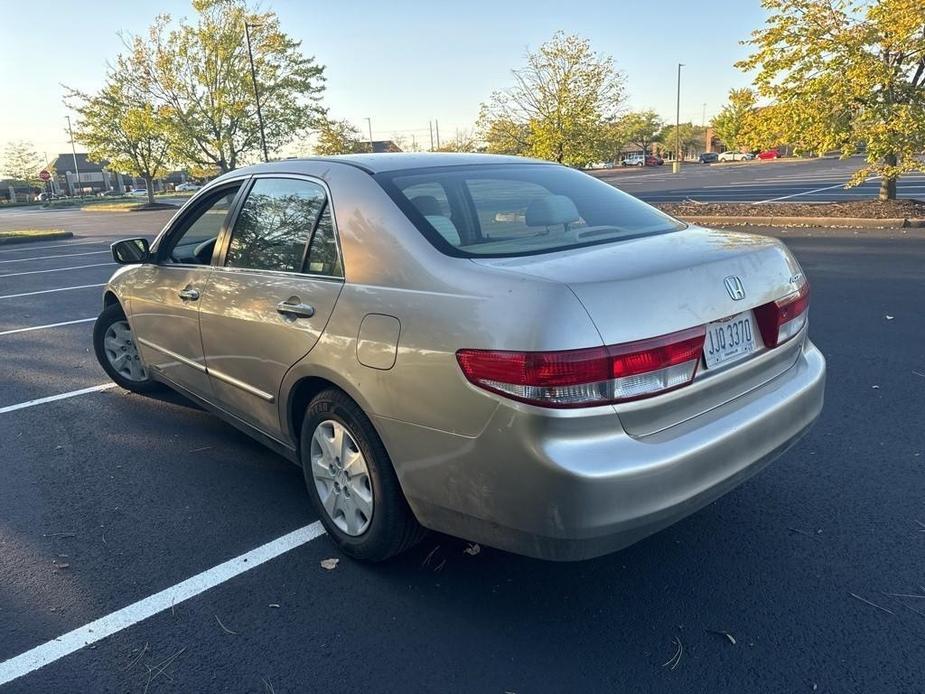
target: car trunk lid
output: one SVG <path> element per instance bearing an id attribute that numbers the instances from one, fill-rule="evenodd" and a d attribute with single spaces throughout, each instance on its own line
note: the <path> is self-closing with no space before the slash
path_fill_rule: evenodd
<path id="1" fill-rule="evenodd" d="M 717 322 L 741 314 L 751 315 L 755 327 L 753 310 L 796 291 L 803 282 L 799 265 L 779 241 L 761 236 L 693 227 L 681 232 L 662 234 L 554 253 L 512 258 L 477 259 L 478 263 L 508 271 L 527 274 L 568 285 L 587 310 L 605 345 L 615 345 L 655 337 Z M 639 436 L 655 433 L 718 406 L 770 380 L 794 364 L 803 336 L 773 349 L 766 348 L 759 331 L 755 330 L 754 352 L 707 369 L 703 358 L 693 383 L 678 391 L 615 406 L 628 433 Z"/>

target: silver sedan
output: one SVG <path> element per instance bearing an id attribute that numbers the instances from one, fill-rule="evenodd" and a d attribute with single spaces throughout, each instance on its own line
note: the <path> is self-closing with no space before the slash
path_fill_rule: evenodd
<path id="1" fill-rule="evenodd" d="M 93 337 L 99 361 L 114 381 L 131 391 L 150 392 L 166 383 L 301 466 L 311 501 L 330 535 L 349 555 L 382 561 L 412 545 L 428 528 L 530 556 L 560 560 L 589 558 L 627 546 L 701 508 L 753 474 L 796 442 L 817 418 L 823 405 L 825 362 L 808 338 L 809 283 L 785 246 L 770 238 L 689 226 L 583 173 L 545 162 L 487 155 L 381 154 L 283 161 L 237 170 L 214 180 L 184 205 L 150 246 L 143 238 L 114 243 L 113 257 L 124 264 L 108 282 Z"/>

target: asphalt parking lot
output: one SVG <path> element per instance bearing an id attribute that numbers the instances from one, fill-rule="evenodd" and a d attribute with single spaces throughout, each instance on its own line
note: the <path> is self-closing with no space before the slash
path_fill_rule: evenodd
<path id="1" fill-rule="evenodd" d="M 810 435 L 764 472 L 696 515 L 619 553 L 583 563 L 544 563 L 485 548 L 473 556 L 466 542 L 436 535 L 387 565 L 367 566 L 344 558 L 330 571 L 320 562 L 340 555 L 316 529 L 298 469 L 178 396 L 141 397 L 115 388 L 49 399 L 107 383 L 91 352 L 90 336 L 103 284 L 114 269 L 107 248 L 113 238 L 155 234 L 170 214 L 168 213 L 0 212 L 0 227 L 66 227 L 78 235 L 70 241 L 0 247 L 0 684 L 5 691 L 482 692 L 596 691 L 759 692 L 925 692 L 925 314 L 922 310 L 925 234 L 918 231 L 778 230 L 812 281 L 811 335 L 829 361 L 826 411 Z M 62 636 L 86 626 L 75 638 L 91 642 L 58 659 L 52 656 L 72 642 Z"/>
<path id="2" fill-rule="evenodd" d="M 853 157 L 847 160 L 829 159 L 790 160 L 717 163 L 706 165 L 693 163 L 684 165 L 680 174 L 672 174 L 670 166 L 604 170 L 595 170 L 594 175 L 648 202 L 683 202 L 689 200 L 706 203 L 725 202 L 758 202 L 764 204 L 777 201 L 808 202 L 827 202 L 877 197 L 880 180 L 872 178 L 860 186 L 845 190 L 844 185 L 863 164 L 862 158 Z M 925 199 L 925 172 L 903 176 L 898 183 L 898 197 Z"/>

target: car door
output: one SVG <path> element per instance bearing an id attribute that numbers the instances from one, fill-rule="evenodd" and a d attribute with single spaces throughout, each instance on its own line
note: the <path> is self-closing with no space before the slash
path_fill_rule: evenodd
<path id="1" fill-rule="evenodd" d="M 152 252 L 153 262 L 143 265 L 134 273 L 129 304 L 133 332 L 146 365 L 179 386 L 207 399 L 211 399 L 211 384 L 207 376 L 199 326 L 199 305 L 212 270 L 212 255 L 243 181 L 237 181 L 218 188 L 200 199 L 173 221 Z"/>
<path id="2" fill-rule="evenodd" d="M 328 189 L 319 181 L 305 177 L 255 176 L 231 229 L 224 240 L 221 258 L 214 268 L 201 301 L 200 320 L 205 360 L 217 404 L 271 436 L 279 437 L 281 430 L 277 398 L 285 372 L 314 347 L 327 323 L 343 284 L 343 272 Z"/>

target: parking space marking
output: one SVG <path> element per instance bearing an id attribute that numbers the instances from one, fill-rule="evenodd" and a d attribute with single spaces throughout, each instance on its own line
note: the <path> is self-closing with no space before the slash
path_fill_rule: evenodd
<path id="1" fill-rule="evenodd" d="M 0 414 L 11 412 L 36 406 L 56 401 L 107 390 L 116 387 L 116 383 L 111 382 L 106 383 L 61 394 L 41 398 L 3 407 L 0 407 Z"/>
<path id="2" fill-rule="evenodd" d="M 96 267 L 114 265 L 117 263 L 111 262 L 106 263 L 92 264 L 85 265 L 51 269 L 37 270 L 16 273 L 0 274 L 0 278 L 4 278 L 17 276 L 37 274 L 62 271 L 77 270 Z"/>
<path id="3" fill-rule="evenodd" d="M 323 527 L 319 521 L 309 524 L 163 590 L 12 658 L 0 663 L 0 686 L 19 678 L 153 616 L 309 542 L 325 534 Z"/>
<path id="4" fill-rule="evenodd" d="M 54 259 L 89 255 L 110 253 L 112 251 L 106 250 L 101 251 L 81 252 L 82 253 L 64 254 L 54 255 L 23 258 L 19 258 L 0 260 L 0 263 L 7 263 Z"/>
<path id="5" fill-rule="evenodd" d="M 844 183 L 838 183 L 838 184 L 816 189 L 795 193 L 779 197 L 772 198 L 765 200 L 757 201 L 753 204 L 761 204 L 779 201 L 805 195 L 809 195 L 837 188 L 844 188 Z M 868 179 L 869 181 L 874 179 Z"/>
<path id="6" fill-rule="evenodd" d="M 83 270 L 89 267 L 104 267 L 107 265 L 115 265 L 115 263 L 94 263 L 91 265 L 75 265 L 71 267 L 58 267 L 47 270 L 30 270 L 27 272 L 10 272 L 4 275 L 0 275 L 0 278 L 7 277 L 18 277 L 21 275 L 40 275 L 44 272 L 64 272 L 68 270 Z"/>
<path id="7" fill-rule="evenodd" d="M 98 284 L 93 284 L 73 286 L 54 289 L 42 290 L 6 295 L 0 295 L 0 300 L 44 294 L 89 288 L 96 288 L 105 286 L 105 282 Z"/>
<path id="8" fill-rule="evenodd" d="M 94 241 L 88 240 L 86 241 L 78 241 L 67 243 L 39 246 L 37 247 L 32 244 L 22 244 L 15 248 L 4 249 L 0 250 L 0 253 L 6 254 L 6 253 L 27 251 L 34 250 L 42 250 L 54 248 L 78 246 L 107 243 L 107 240 Z"/>
<path id="9" fill-rule="evenodd" d="M 95 317 L 81 319 L 37 326 L 14 329 L 0 332 L 0 336 L 27 332 L 64 326 L 95 321 Z"/>

